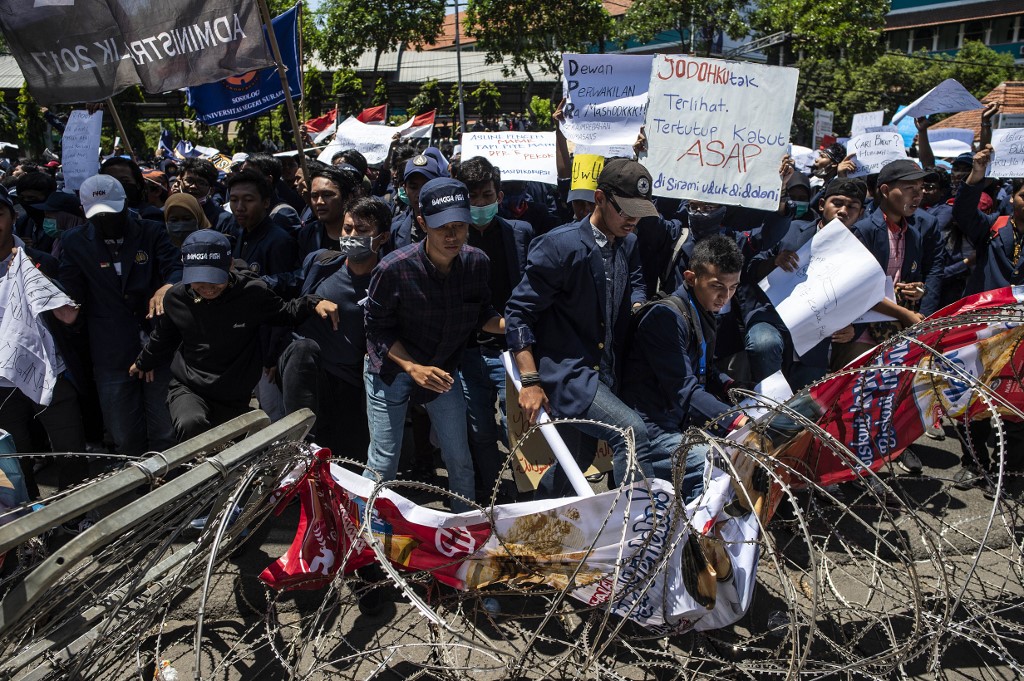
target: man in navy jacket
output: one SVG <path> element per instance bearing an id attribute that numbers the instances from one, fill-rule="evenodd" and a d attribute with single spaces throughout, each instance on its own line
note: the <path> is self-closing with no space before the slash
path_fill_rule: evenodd
<path id="1" fill-rule="evenodd" d="M 533 240 L 524 278 L 514 290 L 506 308 L 506 340 L 524 380 L 519 402 L 529 422 L 535 423 L 542 408 L 555 418 L 587 418 L 634 431 L 637 457 L 646 476 L 654 475 L 650 460 L 650 446 L 642 419 L 615 395 L 621 353 L 632 309 L 641 306 L 646 297 L 634 230 L 639 218 L 658 214 L 651 200 L 651 175 L 637 162 L 619 158 L 607 162 L 598 179 L 594 212 L 579 222 L 567 224 Z M 628 454 L 625 439 L 616 432 L 594 426 L 582 425 L 561 431 L 573 441 L 576 429 L 593 437 L 606 438 L 612 447 L 615 481 L 624 483 Z M 568 481 L 555 465 L 541 481 L 539 493 L 556 497 L 566 491 Z M 594 452 L 582 453 L 577 445 L 573 454 L 584 471 L 589 465 Z M 578 443 L 569 441 L 571 452 Z"/>
<path id="2" fill-rule="evenodd" d="M 129 376 L 127 368 L 137 357 L 151 329 L 151 318 L 163 313 L 162 300 L 167 290 L 181 279 L 180 253 L 171 243 L 163 225 L 129 216 L 124 189 L 116 179 L 107 175 L 98 175 L 85 180 L 79 192 L 88 223 L 64 233 L 60 265 L 60 280 L 68 294 L 81 305 L 87 330 L 104 422 L 121 454 L 137 456 L 152 450 L 160 451 L 173 445 L 175 441 L 166 402 L 170 373 L 166 367 L 144 373 L 142 382 Z"/>

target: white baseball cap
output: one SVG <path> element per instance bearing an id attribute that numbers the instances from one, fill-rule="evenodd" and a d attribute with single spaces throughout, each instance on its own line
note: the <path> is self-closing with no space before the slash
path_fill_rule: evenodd
<path id="1" fill-rule="evenodd" d="M 120 182 L 112 176 L 99 174 L 92 176 L 84 181 L 81 186 L 79 192 L 80 201 L 86 218 L 89 219 L 97 215 L 105 213 L 119 213 L 125 208 L 126 195 Z"/>
<path id="2" fill-rule="evenodd" d="M 231 165 L 240 164 L 245 162 L 248 158 L 250 154 L 243 152 L 239 152 L 232 155 L 231 160 Z"/>

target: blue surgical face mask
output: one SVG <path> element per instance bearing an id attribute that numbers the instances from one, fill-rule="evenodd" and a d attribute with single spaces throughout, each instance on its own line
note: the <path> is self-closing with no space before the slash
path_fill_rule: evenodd
<path id="1" fill-rule="evenodd" d="M 407 193 L 404 187 L 399 187 L 397 194 L 398 199 L 401 203 L 405 205 L 409 205 L 409 198 Z"/>
<path id="2" fill-rule="evenodd" d="M 58 234 L 59 231 L 57 222 L 55 218 L 45 218 L 42 223 L 42 227 L 45 234 L 54 239 Z"/>
<path id="3" fill-rule="evenodd" d="M 470 206 L 470 213 L 473 224 L 479 227 L 483 227 L 489 225 L 494 219 L 498 212 L 500 203 L 496 202 L 485 206 Z"/>
<path id="4" fill-rule="evenodd" d="M 795 217 L 799 219 L 806 215 L 809 211 L 809 207 L 810 203 L 807 201 L 795 201 Z"/>

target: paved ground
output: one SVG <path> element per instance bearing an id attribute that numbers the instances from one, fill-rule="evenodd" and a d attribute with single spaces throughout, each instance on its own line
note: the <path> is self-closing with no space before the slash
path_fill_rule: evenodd
<path id="1" fill-rule="evenodd" d="M 256 578 L 261 570 L 288 549 L 299 517 L 295 505 L 260 529 L 217 572 L 206 606 L 202 643 L 197 661 L 193 642 L 200 599 L 194 595 L 175 603 L 165 620 L 140 642 L 141 660 L 171 659 L 181 679 L 193 678 L 197 666 L 203 679 L 289 679 L 283 659 L 295 665 L 295 679 L 507 678 L 504 664 L 525 654 L 520 678 L 738 678 L 737 667 L 758 670 L 754 677 L 775 678 L 800 668 L 808 678 L 891 678 L 998 679 L 1021 678 L 1008 660 L 1024 664 L 1021 571 L 1019 508 L 996 507 L 980 490 L 954 491 L 948 483 L 958 468 L 957 443 L 950 438 L 940 444 L 923 438 L 915 448 L 927 466 L 921 478 L 890 471 L 884 474 L 899 499 L 890 499 L 888 512 L 858 484 L 841 486 L 848 510 L 797 495 L 805 527 L 783 514 L 772 524 L 771 545 L 760 567 L 761 586 L 748 615 L 727 631 L 653 640 L 627 623 L 617 639 L 630 645 L 611 644 L 598 666 L 583 672 L 572 646 L 593 647 L 604 642 L 570 605 L 555 610 L 557 616 L 545 623 L 546 604 L 541 596 L 495 594 L 502 614 L 489 618 L 479 597 L 464 599 L 428 584 L 416 584 L 415 593 L 439 613 L 449 630 L 428 625 L 424 615 L 389 587 L 387 605 L 378 616 L 361 615 L 355 601 L 367 588 L 354 578 L 333 591 L 294 592 L 273 599 Z M 875 660 L 856 671 L 822 665 L 820 661 Z M 787 581 L 806 596 L 788 604 L 780 596 Z M 137 660 L 125 658 L 121 678 L 139 678 Z M 985 550 L 975 566 L 973 557 L 980 537 L 987 537 Z M 896 669 L 885 662 L 893 654 L 908 660 Z M 966 606 L 957 606 L 960 586 L 966 582 Z M 152 678 L 151 666 L 143 663 L 142 678 Z"/>

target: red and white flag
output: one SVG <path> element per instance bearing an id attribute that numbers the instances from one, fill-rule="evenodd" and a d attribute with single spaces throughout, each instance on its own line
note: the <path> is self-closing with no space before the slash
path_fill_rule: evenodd
<path id="1" fill-rule="evenodd" d="M 401 131 L 401 137 L 420 138 L 430 138 L 432 135 L 437 110 L 433 110 L 414 117 L 397 128 Z"/>
<path id="2" fill-rule="evenodd" d="M 369 124 L 382 125 L 386 124 L 387 114 L 387 104 L 365 109 L 355 117 L 361 122 Z"/>

